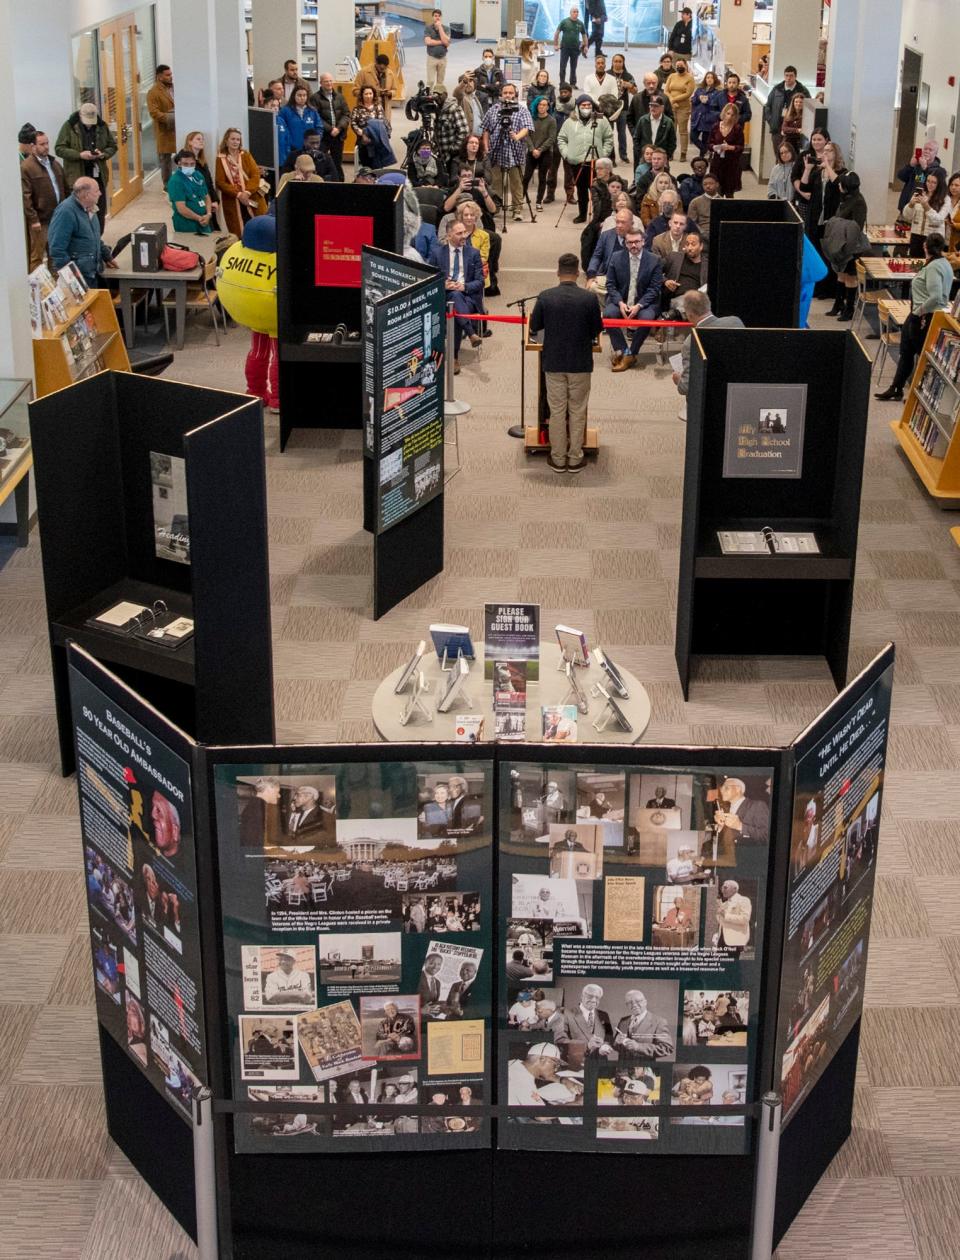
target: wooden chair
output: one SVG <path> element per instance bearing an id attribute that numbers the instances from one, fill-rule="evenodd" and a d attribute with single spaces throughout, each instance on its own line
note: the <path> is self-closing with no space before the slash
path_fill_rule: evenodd
<path id="1" fill-rule="evenodd" d="M 856 332 L 863 318 L 864 312 L 868 305 L 876 305 L 882 301 L 888 302 L 893 300 L 891 293 L 885 289 L 868 289 L 867 284 L 868 277 L 867 272 L 861 261 L 856 260 L 857 295 L 851 327 L 852 331 Z"/>
<path id="2" fill-rule="evenodd" d="M 889 306 L 886 301 L 882 300 L 877 303 L 880 337 L 880 344 L 876 357 L 874 365 L 877 372 L 877 384 L 879 384 L 885 362 L 888 356 L 888 351 L 891 346 L 900 348 L 901 334 L 894 320 Z"/>
<path id="3" fill-rule="evenodd" d="M 214 328 L 216 345 L 220 346 L 218 313 L 223 314 L 216 291 L 212 286 L 215 279 L 217 261 L 215 255 L 204 261 L 203 274 L 198 284 L 188 286 L 186 294 L 186 310 L 206 310 L 210 313 Z M 170 339 L 169 312 L 176 309 L 176 299 L 172 296 L 165 296 L 162 303 L 164 318 L 165 333 L 168 344 Z M 224 334 L 226 334 L 226 322 L 224 317 Z"/>

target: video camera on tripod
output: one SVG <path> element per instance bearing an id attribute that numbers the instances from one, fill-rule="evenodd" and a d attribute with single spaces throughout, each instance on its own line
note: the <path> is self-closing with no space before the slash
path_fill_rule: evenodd
<path id="1" fill-rule="evenodd" d="M 418 91 L 406 103 L 404 112 L 407 119 L 413 122 L 419 121 L 421 125 L 420 132 L 432 139 L 432 131 L 438 114 L 443 103 L 423 81 L 418 81 Z"/>

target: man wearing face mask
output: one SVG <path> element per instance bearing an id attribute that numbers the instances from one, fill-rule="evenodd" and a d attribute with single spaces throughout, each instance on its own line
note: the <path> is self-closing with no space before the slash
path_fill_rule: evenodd
<path id="1" fill-rule="evenodd" d="M 182 149 L 175 156 L 176 167 L 167 184 L 167 192 L 173 212 L 173 229 L 178 232 L 193 232 L 199 234 L 210 234 L 212 213 L 206 182 L 196 166 L 196 157 L 192 150 Z"/>
<path id="2" fill-rule="evenodd" d="M 498 98 L 505 81 L 503 73 L 496 65 L 494 55 L 491 50 L 485 50 L 481 64 L 475 71 L 476 90 L 485 113 Z"/>
<path id="3" fill-rule="evenodd" d="M 602 113 L 595 113 L 593 99 L 585 93 L 578 97 L 576 104 L 576 114 L 565 122 L 559 132 L 558 146 L 568 171 L 572 176 L 577 194 L 579 212 L 573 223 L 585 223 L 595 160 L 602 157 L 610 158 L 613 153 L 613 130 L 610 123 Z"/>

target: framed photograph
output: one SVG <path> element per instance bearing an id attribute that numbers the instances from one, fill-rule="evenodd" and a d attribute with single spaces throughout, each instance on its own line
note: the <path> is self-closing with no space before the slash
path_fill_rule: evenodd
<path id="1" fill-rule="evenodd" d="M 723 472 L 723 478 L 762 478 L 799 479 L 802 475 L 803 444 L 807 389 L 806 384 L 778 384 L 730 383 L 727 387 Z"/>

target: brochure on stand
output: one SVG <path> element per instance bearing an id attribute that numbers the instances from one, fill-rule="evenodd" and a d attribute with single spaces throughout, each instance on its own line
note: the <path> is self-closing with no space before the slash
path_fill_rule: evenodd
<path id="1" fill-rule="evenodd" d="M 523 660 L 528 663 L 527 676 L 530 681 L 537 681 L 539 677 L 539 636 L 540 606 L 535 604 L 486 603 L 484 617 L 484 676 L 487 681 L 494 678 L 494 660 Z"/>

